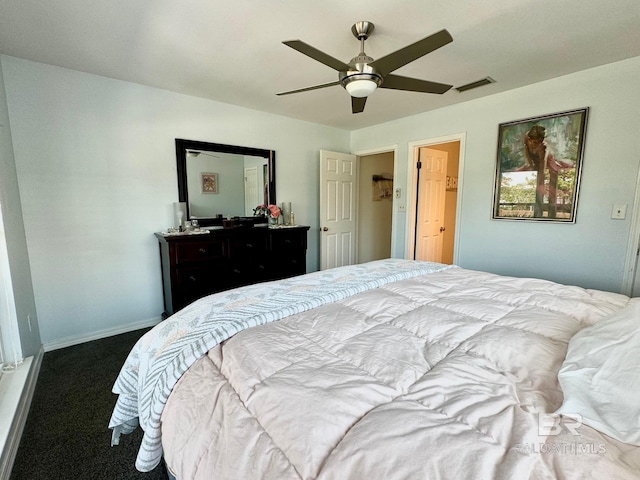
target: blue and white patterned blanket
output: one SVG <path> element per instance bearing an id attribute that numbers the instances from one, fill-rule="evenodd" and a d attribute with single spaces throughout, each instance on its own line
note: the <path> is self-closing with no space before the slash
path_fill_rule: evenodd
<path id="1" fill-rule="evenodd" d="M 109 425 L 113 430 L 112 445 L 118 445 L 120 433 L 131 433 L 139 424 L 145 432 L 136 462 L 136 468 L 141 471 L 150 471 L 160 462 L 162 455 L 160 421 L 164 406 L 175 384 L 191 365 L 209 350 L 244 329 L 274 321 L 393 282 L 443 270 L 452 266 L 434 263 L 396 259 L 388 259 L 363 264 L 336 268 L 279 281 L 253 285 L 212 295 L 195 302 L 155 327 L 140 339 L 130 353 L 113 387 L 113 392 L 119 395 Z"/>

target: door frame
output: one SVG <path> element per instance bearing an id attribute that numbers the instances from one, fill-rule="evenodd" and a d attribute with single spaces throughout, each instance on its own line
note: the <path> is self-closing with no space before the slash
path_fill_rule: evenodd
<path id="1" fill-rule="evenodd" d="M 393 188 L 394 194 L 392 200 L 391 238 L 391 248 L 390 257 L 395 259 L 397 230 L 396 226 L 397 220 L 397 216 L 396 214 L 398 205 L 401 199 L 397 198 L 396 193 L 398 186 L 398 145 L 396 144 L 355 151 L 351 153 L 358 157 L 358 161 L 363 156 L 375 155 L 383 153 L 393 153 L 394 170 L 393 173 Z M 359 263 L 359 253 L 356 249 L 356 263 Z M 359 197 L 359 185 L 360 181 L 358 181 L 356 196 L 357 194 Z M 358 215 L 359 204 L 357 206 L 356 211 L 356 215 Z M 360 160 L 358 163 L 358 168 L 360 168 Z M 359 238 L 357 235 L 356 240 L 357 243 Z"/>
<path id="2" fill-rule="evenodd" d="M 458 167 L 459 170 L 456 211 L 453 263 L 457 265 L 459 257 L 459 243 L 463 186 L 464 166 L 466 139 L 466 132 L 465 132 L 411 142 L 408 143 L 407 178 L 406 193 L 406 197 L 408 204 L 406 210 L 407 219 L 405 227 L 405 258 L 410 259 L 414 259 L 415 230 L 416 229 L 415 220 L 417 193 L 415 186 L 417 180 L 416 175 L 417 170 L 415 167 L 420 155 L 420 148 L 425 147 L 432 147 L 441 144 L 459 142 L 460 148 Z"/>

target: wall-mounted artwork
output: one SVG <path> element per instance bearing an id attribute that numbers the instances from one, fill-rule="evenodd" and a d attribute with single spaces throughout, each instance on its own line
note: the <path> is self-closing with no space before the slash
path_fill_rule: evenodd
<path id="1" fill-rule="evenodd" d="M 218 173 L 201 173 L 201 193 L 206 194 L 218 194 Z"/>
<path id="2" fill-rule="evenodd" d="M 387 173 L 378 174 L 372 175 L 373 201 L 380 201 L 386 199 L 392 199 L 393 195 L 393 174 Z"/>
<path id="3" fill-rule="evenodd" d="M 575 219 L 588 110 L 584 109 L 575 110 L 505 123 L 499 125 L 498 145 L 493 214 L 493 219 L 549 221 L 574 223 Z"/>

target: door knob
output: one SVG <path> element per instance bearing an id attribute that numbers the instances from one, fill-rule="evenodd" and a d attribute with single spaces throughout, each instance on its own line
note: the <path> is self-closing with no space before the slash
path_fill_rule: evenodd
<path id="1" fill-rule="evenodd" d="M 445 231 L 445 227 L 440 227 L 440 232 L 444 232 Z"/>
<path id="2" fill-rule="evenodd" d="M 328 227 L 327 228 L 326 226 L 322 228 L 322 232 L 323 231 L 325 232 L 329 230 Z"/>

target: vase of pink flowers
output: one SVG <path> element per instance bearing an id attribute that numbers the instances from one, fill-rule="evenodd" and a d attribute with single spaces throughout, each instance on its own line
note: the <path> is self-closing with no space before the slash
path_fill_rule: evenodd
<path id="1" fill-rule="evenodd" d="M 281 209 L 277 205 L 271 204 L 269 205 L 264 204 L 260 205 L 253 209 L 254 216 L 264 216 L 268 218 L 269 225 L 278 225 L 278 220 L 281 215 Z"/>

